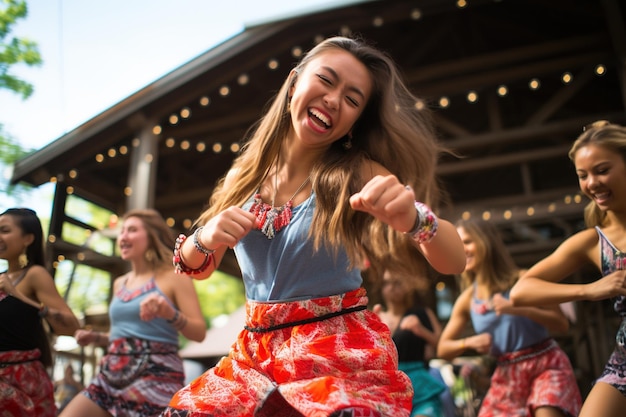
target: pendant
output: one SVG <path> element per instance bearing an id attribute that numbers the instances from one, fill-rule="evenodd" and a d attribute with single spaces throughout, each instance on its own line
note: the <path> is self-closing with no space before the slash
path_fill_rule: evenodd
<path id="1" fill-rule="evenodd" d="M 290 200 L 286 202 L 283 206 L 277 208 L 263 202 L 260 194 L 256 193 L 254 197 L 254 201 L 249 211 L 256 216 L 258 229 L 269 239 L 273 239 L 279 231 L 289 224 L 292 216 L 292 201 Z"/>

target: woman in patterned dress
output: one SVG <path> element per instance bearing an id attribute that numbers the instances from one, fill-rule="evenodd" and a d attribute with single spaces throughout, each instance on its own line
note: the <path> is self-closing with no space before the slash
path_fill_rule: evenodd
<path id="1" fill-rule="evenodd" d="M 106 353 L 100 363 L 100 370 L 88 386 L 65 407 L 60 416 L 65 417 L 103 417 L 107 416 L 128 417 L 141 417 L 158 416 L 168 403 L 172 395 L 184 385 L 184 373 L 182 359 L 178 354 L 179 346 L 179 333 L 191 340 L 202 341 L 206 334 L 206 327 L 193 282 L 189 277 L 176 275 L 171 266 L 171 246 L 174 241 L 174 235 L 159 213 L 151 209 L 130 210 L 123 218 L 123 226 L 117 240 L 121 257 L 132 265 L 131 271 L 117 278 L 113 286 L 114 295 L 109 310 L 111 326 L 108 334 L 87 330 L 78 330 L 74 336 L 80 345 L 95 344 L 106 348 Z"/>
<path id="2" fill-rule="evenodd" d="M 515 305 L 538 305 L 580 300 L 593 300 L 614 299 L 614 309 L 622 320 L 616 335 L 616 344 L 602 374 L 595 382 L 582 407 L 580 417 L 622 417 L 626 408 L 626 265 L 624 251 L 626 247 L 626 127 L 603 121 L 598 121 L 586 127 L 570 149 L 569 156 L 574 163 L 581 191 L 591 200 L 585 209 L 585 221 L 587 228 L 566 239 L 553 253 L 528 270 L 510 293 Z M 559 282 L 587 265 L 594 265 L 603 277 L 587 284 L 572 284 Z"/>
<path id="3" fill-rule="evenodd" d="M 496 358 L 496 367 L 490 380 L 490 385 L 480 407 L 478 417 L 576 417 L 580 409 L 581 397 L 572 366 L 566 354 L 550 335 L 550 331 L 565 332 L 570 324 L 558 305 L 543 307 L 513 307 L 509 299 L 509 292 L 520 273 L 493 223 L 485 221 L 461 220 L 457 224 L 457 230 L 463 242 L 467 259 L 466 267 L 462 277 L 465 288 L 454 304 L 451 316 L 442 333 L 437 350 L 439 356 L 448 360 L 461 355 L 468 349 Z M 468 337 L 460 337 L 469 321 L 477 334 Z"/>
<path id="4" fill-rule="evenodd" d="M 403 262 L 408 249 L 418 247 L 423 256 L 442 273 L 459 273 L 464 263 L 461 243 L 452 223 L 439 219 L 425 204 L 436 204 L 435 166 L 440 150 L 422 102 L 408 91 L 391 59 L 360 40 L 334 36 L 318 44 L 293 69 L 236 161 L 212 195 L 210 206 L 199 218 L 193 236 L 181 236 L 174 250 L 177 269 L 206 277 L 218 266 L 227 248 L 233 248 L 242 271 L 247 300 L 246 325 L 225 358 L 174 396 L 164 416 L 373 416 L 402 417 L 410 415 L 412 391 L 407 375 L 399 371 L 397 353 L 388 329 L 374 312 L 367 310 L 368 299 L 362 284 L 361 267 L 366 260 L 375 263 L 391 250 L 394 261 Z"/>
<path id="5" fill-rule="evenodd" d="M 51 417 L 56 415 L 53 383 L 46 368 L 52 365 L 51 347 L 43 323 L 44 318 L 56 335 L 72 335 L 79 328 L 79 322 L 59 293 L 52 277 L 45 266 L 44 259 L 43 233 L 40 221 L 34 211 L 26 208 L 10 208 L 0 215 L 0 258 L 7 261 L 7 271 L 0 273 L 0 415 L 15 417 Z"/>

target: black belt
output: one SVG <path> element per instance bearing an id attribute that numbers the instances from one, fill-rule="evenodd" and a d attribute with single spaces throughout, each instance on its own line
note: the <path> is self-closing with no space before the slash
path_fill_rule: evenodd
<path id="1" fill-rule="evenodd" d="M 359 306 L 353 307 L 319 316 L 292 322 L 289 322 L 267 327 L 250 327 L 246 325 L 243 327 L 248 331 L 256 333 L 260 333 L 269 332 L 295 326 L 313 323 L 316 322 L 321 321 L 349 313 L 365 310 L 367 307 L 366 305 Z"/>

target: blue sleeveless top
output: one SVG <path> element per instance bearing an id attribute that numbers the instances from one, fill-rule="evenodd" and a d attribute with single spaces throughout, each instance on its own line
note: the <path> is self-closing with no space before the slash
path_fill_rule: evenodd
<path id="1" fill-rule="evenodd" d="M 120 338 L 138 338 L 146 340 L 178 345 L 178 332 L 172 325 L 162 318 L 156 318 L 152 320 L 146 321 L 141 320 L 139 316 L 140 304 L 147 295 L 156 292 L 163 296 L 171 304 L 172 304 L 168 297 L 163 294 L 156 284 L 153 277 L 143 286 L 133 291 L 126 289 L 126 281 L 122 284 L 122 288 L 116 292 L 111 302 L 109 310 L 110 324 L 111 322 L 109 339 L 114 340 Z"/>
<path id="2" fill-rule="evenodd" d="M 617 270 L 621 270 L 626 269 L 626 253 L 622 252 L 613 245 L 597 225 L 595 228 L 599 236 L 600 242 L 600 247 L 601 271 L 603 277 Z M 622 296 L 617 296 L 614 300 L 614 310 L 622 317 L 626 317 L 626 297 Z"/>
<path id="3" fill-rule="evenodd" d="M 317 298 L 344 293 L 359 288 L 362 283 L 361 271 L 357 269 L 350 269 L 347 254 L 341 248 L 335 257 L 332 251 L 322 246 L 318 252 L 314 251 L 312 239 L 307 238 L 315 207 L 315 196 L 313 191 L 308 199 L 292 209 L 293 215 L 290 223 L 277 233 L 273 239 L 269 239 L 259 230 L 255 228 L 235 245 L 234 250 L 241 270 L 247 299 L 258 301 L 288 301 Z M 244 204 L 243 209 L 249 210 L 253 201 L 252 197 Z M 325 227 L 325 225 L 316 225 L 313 227 Z"/>
<path id="4" fill-rule="evenodd" d="M 470 313 L 474 329 L 477 334 L 484 333 L 489 333 L 492 337 L 492 341 L 491 354 L 497 356 L 507 353 L 514 352 L 529 347 L 542 341 L 549 337 L 549 333 L 545 327 L 534 321 L 526 317 L 517 315 L 503 314 L 498 316 L 493 308 L 489 307 L 485 301 L 476 298 L 476 284 L 474 284 L 474 293 L 471 304 Z M 509 298 L 510 289 L 505 292 L 501 293 L 507 300 Z"/>

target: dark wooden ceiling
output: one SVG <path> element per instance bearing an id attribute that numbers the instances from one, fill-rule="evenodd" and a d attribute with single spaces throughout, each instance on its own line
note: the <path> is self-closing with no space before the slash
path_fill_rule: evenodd
<path id="1" fill-rule="evenodd" d="M 583 126 L 600 118 L 622 123 L 626 120 L 626 42 L 624 5 L 617 0 L 473 0 L 465 2 L 444 0 L 388 0 L 370 1 L 255 25 L 183 66 L 16 164 L 13 182 L 23 181 L 37 186 L 53 178 L 61 184 L 73 187 L 73 192 L 121 214 L 127 209 L 124 188 L 128 185 L 132 151 L 142 131 L 160 125 L 156 175 L 155 186 L 154 206 L 166 217 L 174 219 L 179 228 L 201 212 L 217 179 L 225 173 L 248 127 L 262 115 L 264 107 L 300 56 L 322 38 L 338 34 L 361 36 L 387 52 L 397 61 L 411 89 L 432 108 L 442 141 L 459 155 L 443 157 L 438 171 L 452 203 L 444 212 L 452 221 L 467 212 L 474 216 L 489 216 L 499 224 L 519 263 L 523 266 L 535 261 L 565 236 L 580 227 L 584 198 L 579 201 L 576 176 L 565 154 Z M 467 100 L 472 93 L 478 100 Z"/>

